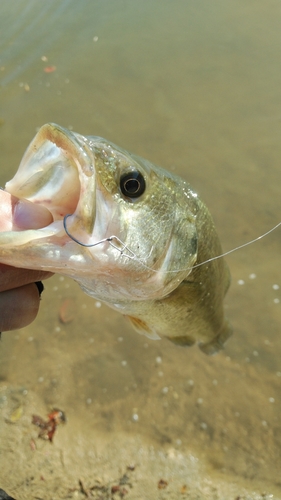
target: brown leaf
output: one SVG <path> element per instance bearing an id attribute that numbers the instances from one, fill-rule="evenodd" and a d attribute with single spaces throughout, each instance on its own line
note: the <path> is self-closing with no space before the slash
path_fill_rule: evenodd
<path id="1" fill-rule="evenodd" d="M 158 489 L 164 489 L 168 486 L 168 482 L 163 479 L 160 479 L 158 483 Z"/>

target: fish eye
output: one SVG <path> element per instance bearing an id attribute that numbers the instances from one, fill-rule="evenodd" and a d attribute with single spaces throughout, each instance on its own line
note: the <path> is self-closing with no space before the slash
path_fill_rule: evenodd
<path id="1" fill-rule="evenodd" d="M 124 196 L 132 198 L 136 198 L 140 196 L 144 193 L 146 185 L 145 184 L 145 180 L 143 176 L 139 171 L 135 170 L 136 171 L 131 171 L 123 174 L 120 178 L 120 187 L 121 191 Z"/>

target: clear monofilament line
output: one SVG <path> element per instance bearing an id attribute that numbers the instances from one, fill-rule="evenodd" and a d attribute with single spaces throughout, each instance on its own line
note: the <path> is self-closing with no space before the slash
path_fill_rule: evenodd
<path id="1" fill-rule="evenodd" d="M 98 241 L 98 242 L 90 244 L 86 244 L 80 241 L 71 234 L 70 233 L 66 225 L 66 219 L 74 214 L 68 214 L 63 218 L 63 223 L 64 229 L 67 235 L 75 242 L 80 245 L 84 247 L 93 247 L 103 243 L 107 242 L 115 249 L 119 251 L 121 255 L 130 259 L 135 260 L 145 267 L 147 269 L 153 272 L 157 273 L 158 271 L 148 266 L 140 259 L 137 256 L 121 239 L 114 235 Z M 168 271 L 165 273 L 175 273 L 179 272 L 186 271 L 199 267 L 213 261 L 226 256 L 236 251 L 254 243 L 265 237 L 275 230 L 281 225 L 281 221 L 272 228 L 266 232 L 250 241 L 240 245 L 217 256 L 212 257 L 198 264 L 196 264 L 190 267 Z M 122 247 L 120 248 L 112 242 L 115 241 Z M 128 254 L 124 252 L 127 250 Z"/>
<path id="2" fill-rule="evenodd" d="M 226 256 L 236 251 L 254 243 L 263 238 L 278 228 L 281 224 L 281 222 L 279 222 L 279 223 L 265 233 L 257 237 L 250 241 L 240 245 L 230 250 L 225 252 L 222 254 L 218 256 L 213 257 L 203 262 L 193 266 L 193 268 L 199 267 L 207 263 L 212 261 Z"/>

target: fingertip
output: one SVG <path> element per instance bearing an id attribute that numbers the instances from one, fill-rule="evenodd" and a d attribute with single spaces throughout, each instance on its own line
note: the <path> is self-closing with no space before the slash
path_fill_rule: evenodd
<path id="1" fill-rule="evenodd" d="M 8 331 L 22 328 L 29 325 L 36 317 L 38 313 L 40 302 L 40 297 L 38 293 L 38 287 L 33 283 L 18 288 L 1 292 L 0 297 L 0 331 Z"/>

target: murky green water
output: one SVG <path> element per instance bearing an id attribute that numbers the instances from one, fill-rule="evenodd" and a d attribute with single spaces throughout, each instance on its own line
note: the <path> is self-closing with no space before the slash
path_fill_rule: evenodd
<path id="1" fill-rule="evenodd" d="M 34 324 L 22 330 L 5 334 L 0 347 L 0 364 L 2 419 L 0 425 L 0 486 L 10 489 L 17 499 L 30 498 L 32 487 L 31 477 L 50 476 L 44 498 L 67 498 L 66 493 L 55 493 L 54 478 L 44 460 L 56 463 L 58 477 L 66 477 L 70 488 L 77 483 L 81 474 L 89 483 L 95 479 L 95 471 L 110 475 L 130 459 L 141 467 L 145 449 L 156 454 L 145 461 L 159 463 L 159 469 L 150 466 L 150 477 L 146 471 L 147 490 L 130 490 L 127 498 L 243 498 L 243 488 L 280 499 L 281 386 L 281 271 L 280 260 L 281 238 L 279 229 L 260 241 L 227 257 L 232 276 L 232 285 L 226 299 L 227 312 L 235 331 L 224 352 L 213 358 L 206 357 L 196 348 L 180 349 L 165 341 L 153 342 L 135 334 L 123 318 L 83 294 L 76 284 L 56 276 L 47 282 L 39 315 Z M 280 10 L 278 1 L 170 0 L 73 0 L 55 1 L 1 0 L 0 8 L 0 186 L 12 177 L 27 146 L 40 125 L 52 121 L 86 135 L 99 135 L 185 177 L 200 194 L 213 214 L 224 249 L 228 250 L 264 233 L 281 220 L 280 115 Z M 45 414 L 52 405 L 64 408 L 69 422 L 56 433 L 54 447 L 44 442 L 34 454 L 29 445 L 31 412 Z M 67 296 L 75 299 L 76 317 L 70 324 L 60 324 L 58 314 L 60 305 Z M 12 428 L 3 421 L 18 404 L 24 408 L 24 416 Z M 181 464 L 165 469 L 160 453 L 183 458 Z M 190 475 L 192 455 L 207 473 L 197 469 Z M 168 489 L 158 490 L 157 480 L 167 477 Z M 119 447 L 115 454 L 96 450 L 98 439 L 101 449 Z M 56 458 L 57 449 L 64 454 L 64 462 Z M 203 485 L 207 475 L 212 486 Z M 78 490 L 75 498 L 86 498 Z M 12 448 L 5 439 L 8 434 Z"/>

